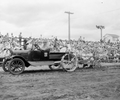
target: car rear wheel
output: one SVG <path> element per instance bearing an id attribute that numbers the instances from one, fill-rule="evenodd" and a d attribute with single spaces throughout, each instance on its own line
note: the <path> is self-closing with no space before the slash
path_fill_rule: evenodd
<path id="1" fill-rule="evenodd" d="M 77 60 L 78 61 L 76 57 L 75 56 L 70 54 L 67 54 L 63 56 L 61 62 L 61 64 L 64 70 L 68 72 L 72 72 L 75 71 L 78 66 L 77 62 L 78 64 Z"/>
<path id="2" fill-rule="evenodd" d="M 17 75 L 22 73 L 25 69 L 25 65 L 22 59 L 18 58 L 14 58 L 14 59 L 10 61 L 9 66 L 8 68 L 10 73 L 14 75 Z"/>
<path id="3" fill-rule="evenodd" d="M 2 67 L 4 71 L 4 72 L 8 72 L 8 68 L 10 60 L 8 59 L 6 59 L 3 63 Z"/>

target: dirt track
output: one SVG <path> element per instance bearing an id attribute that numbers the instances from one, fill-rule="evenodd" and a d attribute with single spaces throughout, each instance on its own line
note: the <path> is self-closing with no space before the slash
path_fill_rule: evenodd
<path id="1" fill-rule="evenodd" d="M 111 65 L 113 66 L 103 67 L 99 69 L 78 69 L 74 72 L 70 73 L 62 71 L 63 70 L 50 71 L 49 69 L 43 70 L 38 70 L 38 69 L 29 71 L 29 69 L 22 74 L 20 75 L 11 75 L 11 74 L 0 71 L 0 100 L 120 100 L 120 68 L 119 66 L 115 66 Z"/>

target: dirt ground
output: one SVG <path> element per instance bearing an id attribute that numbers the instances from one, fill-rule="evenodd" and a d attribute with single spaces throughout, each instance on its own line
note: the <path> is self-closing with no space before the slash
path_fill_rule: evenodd
<path id="1" fill-rule="evenodd" d="M 27 69 L 23 74 L 17 75 L 12 75 L 8 73 L 6 73 L 1 70 L 0 73 L 0 100 L 120 100 L 120 65 L 116 65 L 112 64 L 111 66 L 107 64 L 102 67 L 103 68 L 91 69 L 78 69 L 74 72 L 69 73 L 61 70 L 58 70 L 52 71 L 46 68 L 47 69 L 36 69 L 31 67 L 31 69 Z"/>

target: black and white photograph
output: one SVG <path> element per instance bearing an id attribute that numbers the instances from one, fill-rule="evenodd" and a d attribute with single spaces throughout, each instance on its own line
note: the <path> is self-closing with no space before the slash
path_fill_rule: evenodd
<path id="1" fill-rule="evenodd" d="M 120 0 L 0 0 L 0 100 L 120 100 Z"/>

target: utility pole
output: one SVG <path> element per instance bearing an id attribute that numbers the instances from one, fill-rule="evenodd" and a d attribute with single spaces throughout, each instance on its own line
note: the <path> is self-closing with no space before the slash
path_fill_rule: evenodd
<path id="1" fill-rule="evenodd" d="M 75 14 L 71 12 L 64 12 L 68 14 L 68 39 L 70 43 L 70 14 Z"/>
<path id="2" fill-rule="evenodd" d="M 97 26 L 96 24 L 96 28 L 100 29 L 101 33 L 100 31 L 101 35 L 101 41 L 100 39 L 101 43 L 103 41 L 102 36 L 102 29 L 106 28 L 105 27 L 101 25 Z"/>

